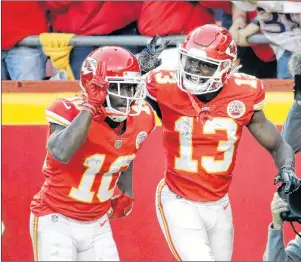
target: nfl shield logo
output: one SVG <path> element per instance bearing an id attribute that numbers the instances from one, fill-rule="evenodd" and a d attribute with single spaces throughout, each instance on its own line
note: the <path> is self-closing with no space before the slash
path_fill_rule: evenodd
<path id="1" fill-rule="evenodd" d="M 115 148 L 120 148 L 121 147 L 123 142 L 121 141 L 123 140 L 116 140 L 115 142 L 115 146 L 114 144 Z"/>

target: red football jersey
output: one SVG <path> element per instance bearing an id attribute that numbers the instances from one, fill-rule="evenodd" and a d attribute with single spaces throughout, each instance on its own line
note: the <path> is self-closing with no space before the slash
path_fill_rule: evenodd
<path id="1" fill-rule="evenodd" d="M 167 169 L 165 173 L 165 180 L 171 191 L 185 198 L 196 201 L 213 201 L 222 198 L 228 191 L 232 178 L 232 173 L 234 168 L 237 149 L 241 136 L 243 126 L 249 123 L 254 112 L 262 109 L 265 95 L 261 81 L 254 77 L 243 74 L 234 74 L 226 83 L 218 95 L 212 100 L 205 104 L 194 98 L 201 110 L 209 112 L 213 119 L 206 121 L 203 126 L 196 118 L 196 111 L 193 107 L 188 95 L 177 87 L 176 72 L 169 70 L 157 70 L 147 75 L 147 85 L 148 93 L 158 102 L 162 114 L 163 136 L 163 143 L 167 159 Z"/>
<path id="2" fill-rule="evenodd" d="M 107 212 L 110 207 L 110 198 L 113 196 L 115 187 L 121 171 L 124 171 L 135 157 L 138 150 L 145 139 L 152 131 L 155 127 L 155 117 L 154 113 L 148 104 L 145 104 L 140 115 L 136 116 L 128 116 L 126 123 L 126 130 L 122 135 L 118 136 L 114 130 L 110 128 L 106 122 L 99 122 L 93 121 L 89 129 L 86 141 L 73 156 L 68 164 L 64 164 L 54 159 L 48 151 L 47 152 L 42 171 L 46 178 L 41 190 L 35 195 L 31 205 L 31 210 L 36 216 L 40 216 L 55 212 L 57 212 L 71 218 L 83 221 L 92 221 L 101 217 Z M 80 108 L 81 98 L 71 98 L 69 99 L 59 99 L 47 108 L 46 113 L 48 122 L 68 126 L 72 121 L 80 112 Z M 47 135 L 51 135 L 51 129 Z M 132 110 L 136 110 L 133 105 Z"/>

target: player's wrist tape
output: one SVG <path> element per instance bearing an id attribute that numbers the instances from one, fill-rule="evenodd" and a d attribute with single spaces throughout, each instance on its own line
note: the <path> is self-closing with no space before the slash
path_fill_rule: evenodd
<path id="1" fill-rule="evenodd" d="M 86 102 L 85 101 L 82 105 L 82 109 L 80 110 L 85 111 L 87 111 L 91 113 L 93 117 L 94 116 L 95 116 L 99 114 L 99 112 L 95 107 L 91 105 Z"/>
<path id="2" fill-rule="evenodd" d="M 279 170 L 280 171 L 287 169 L 294 171 L 295 171 L 295 170 L 294 166 L 290 165 L 284 165 L 280 167 Z"/>

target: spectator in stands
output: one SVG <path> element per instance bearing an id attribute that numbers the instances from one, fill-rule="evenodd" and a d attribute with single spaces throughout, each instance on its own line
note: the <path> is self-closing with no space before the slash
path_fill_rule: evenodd
<path id="1" fill-rule="evenodd" d="M 1 45 L 2 52 L 1 56 L 2 70 L 2 80 L 42 80 L 45 75 L 45 70 L 47 57 L 45 56 L 40 47 L 15 46 L 16 44 L 27 36 L 36 35 L 48 31 L 48 27 L 46 19 L 46 14 L 44 8 L 38 1 L 26 2 L 21 1 L 17 2 L 5 1 L 1 3 L 2 5 L 2 47 Z"/>
<path id="2" fill-rule="evenodd" d="M 195 28 L 202 25 L 210 23 L 214 23 L 214 13 L 208 9 L 204 7 L 198 3 L 188 2 L 179 2 L 167 1 L 159 2 L 151 1 L 143 2 L 142 7 L 141 14 L 138 23 L 139 32 L 143 35 L 152 37 L 157 34 L 161 36 L 187 34 Z"/>
<path id="3" fill-rule="evenodd" d="M 295 101 L 292 106 L 283 125 L 282 133 L 284 138 L 293 149 L 296 153 L 301 152 L 301 53 L 294 53 L 289 61 L 289 70 L 294 78 L 294 90 L 293 88 L 294 96 Z"/>
<path id="4" fill-rule="evenodd" d="M 239 40 L 239 36 L 238 32 L 243 28 L 247 26 L 250 21 L 257 16 L 256 11 L 248 12 L 242 11 L 235 6 L 237 5 L 231 4 L 231 13 L 224 12 L 224 20 L 223 26 L 227 26 L 229 25 L 228 21 L 229 17 L 232 21 L 232 24 L 229 29 L 230 33 L 231 33 L 234 40 L 238 45 L 238 54 L 241 66 L 240 72 L 248 74 L 253 75 L 259 78 L 277 78 L 277 63 L 274 52 L 270 46 L 265 44 L 255 44 L 244 46 L 240 46 Z"/>
<path id="5" fill-rule="evenodd" d="M 280 216 L 280 212 L 288 212 L 288 204 L 283 200 L 279 196 L 277 191 L 274 195 L 271 205 L 272 216 L 273 218 L 272 222 L 269 226 L 268 240 L 264 257 L 264 261 L 301 261 L 301 237 L 296 235 L 296 238 L 288 243 L 286 248 L 284 244 L 283 233 L 283 221 Z"/>
<path id="6" fill-rule="evenodd" d="M 215 23 L 214 18 L 214 12 L 196 2 L 170 1 L 164 1 L 160 2 L 152 1 L 147 1 L 142 3 L 141 15 L 138 21 L 138 26 L 140 34 L 152 37 L 158 34 L 160 36 L 177 35 L 186 34 L 198 26 L 210 23 Z M 174 68 L 177 64 L 178 54 L 177 49 L 173 46 L 168 46 L 171 48 L 164 50 L 160 56 L 162 59 L 162 67 Z"/>
<path id="7" fill-rule="evenodd" d="M 291 78 L 288 68 L 288 62 L 293 52 L 301 52 L 301 3 L 294 1 L 247 1 L 245 2 L 233 1 L 235 8 L 239 9 L 242 11 L 257 10 L 257 17 L 248 25 L 239 31 L 239 37 L 238 44 L 241 46 L 248 46 L 247 38 L 261 30 L 269 40 L 274 51 L 278 62 L 277 69 L 277 78 Z"/>
<path id="8" fill-rule="evenodd" d="M 134 23 L 139 19 L 141 8 L 141 2 L 118 2 L 112 1 L 108 2 L 98 1 L 45 1 L 45 6 L 50 12 L 51 24 L 55 32 L 66 33 L 72 33 L 76 35 L 96 36 L 99 35 L 131 35 L 138 34 L 135 24 Z M 70 53 L 70 63 L 75 78 L 79 80 L 80 69 L 83 61 L 86 56 L 98 47 L 96 46 L 75 46 Z M 131 47 L 125 47 L 134 53 L 137 53 L 136 49 Z"/>
<path id="9" fill-rule="evenodd" d="M 231 1 L 199 1 L 201 5 L 207 8 L 215 10 L 219 9 L 221 12 L 221 17 L 220 19 L 222 24 L 220 25 L 228 29 L 231 27 L 232 21 L 231 13 L 232 11 L 232 5 Z"/>

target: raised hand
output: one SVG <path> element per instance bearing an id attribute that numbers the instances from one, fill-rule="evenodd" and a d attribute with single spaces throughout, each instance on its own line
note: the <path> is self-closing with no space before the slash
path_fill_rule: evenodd
<path id="1" fill-rule="evenodd" d="M 160 46 L 157 46 L 157 42 L 160 38 L 157 34 L 151 41 L 142 51 L 139 55 L 138 60 L 140 64 L 142 72 L 145 74 L 161 65 L 162 61 L 158 58 L 160 55 L 164 50 L 168 46 L 169 40 L 164 41 Z"/>

